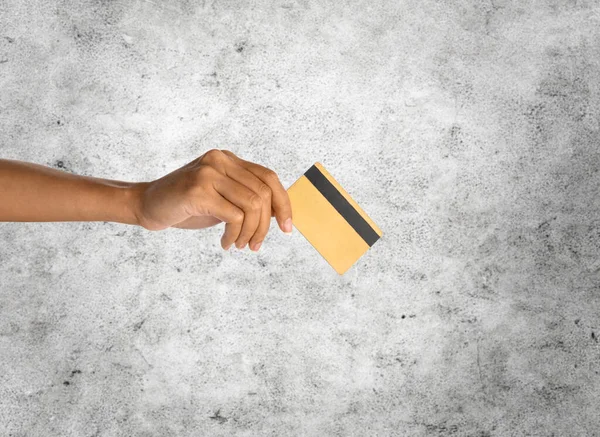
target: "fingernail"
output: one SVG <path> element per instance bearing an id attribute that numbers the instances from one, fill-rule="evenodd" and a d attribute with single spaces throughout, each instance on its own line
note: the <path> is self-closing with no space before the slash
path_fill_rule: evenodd
<path id="1" fill-rule="evenodd" d="M 256 243 L 250 248 L 254 251 L 258 251 L 261 246 L 262 242 L 258 242 L 260 243 Z"/>
<path id="2" fill-rule="evenodd" d="M 284 233 L 289 234 L 293 233 L 292 232 L 292 220 L 293 219 L 289 218 L 285 220 L 283 224 L 283 229 Z"/>

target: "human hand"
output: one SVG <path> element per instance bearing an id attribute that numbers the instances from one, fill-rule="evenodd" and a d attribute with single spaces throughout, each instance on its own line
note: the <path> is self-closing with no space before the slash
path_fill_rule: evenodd
<path id="1" fill-rule="evenodd" d="M 251 249 L 257 252 L 269 229 L 271 217 L 275 216 L 281 230 L 287 233 L 292 231 L 292 212 L 288 195 L 275 172 L 258 164 L 244 160 L 227 150 L 212 149 L 193 161 L 165 176 L 152 182 L 138 184 L 139 195 L 135 214 L 140 225 L 149 230 L 161 230 L 170 227 L 189 229 L 197 229 L 211 226 L 225 221 L 225 231 L 221 239 L 221 246 L 227 250 L 234 242 L 237 248 L 242 249 L 248 244 Z"/>

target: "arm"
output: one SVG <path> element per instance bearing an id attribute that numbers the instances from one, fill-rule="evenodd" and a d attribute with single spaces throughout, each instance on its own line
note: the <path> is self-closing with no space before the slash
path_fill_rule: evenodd
<path id="1" fill-rule="evenodd" d="M 67 221 L 110 221 L 128 224 L 140 224 L 136 214 L 140 191 L 144 189 L 144 183 L 139 184 L 75 175 L 36 164 L 17 161 L 0 159 L 0 221 L 32 222 Z"/>
<path id="2" fill-rule="evenodd" d="M 258 250 L 269 229 L 271 217 L 275 216 L 281 230 L 286 233 L 292 232 L 292 211 L 288 195 L 275 172 L 263 166 L 241 159 L 230 151 L 213 149 L 193 161 L 155 181 L 134 183 L 74 175 L 36 164 L 10 160 L 0 160 L 0 221 L 108 221 L 141 226 L 149 230 L 160 230 L 172 227 L 196 230 L 222 222 L 226 223 L 221 245 L 226 250 L 234 244 L 241 250 L 248 244 L 253 251 Z"/>

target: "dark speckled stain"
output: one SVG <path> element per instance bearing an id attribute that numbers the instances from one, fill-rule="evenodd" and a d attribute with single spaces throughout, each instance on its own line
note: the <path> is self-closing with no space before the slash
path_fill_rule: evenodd
<path id="1" fill-rule="evenodd" d="M 562 340 L 549 340 L 540 345 L 539 349 L 542 350 L 547 349 L 556 350 L 560 350 L 565 352 L 569 352 L 568 348 Z"/>
<path id="2" fill-rule="evenodd" d="M 146 320 L 147 319 L 144 319 L 136 323 L 133 327 L 133 331 L 136 332 L 142 327 Z"/>
<path id="3" fill-rule="evenodd" d="M 9 43 L 13 43 L 15 40 L 16 39 L 6 36 L 3 38 Z"/>
<path id="4" fill-rule="evenodd" d="M 220 266 L 223 260 L 223 254 L 218 252 L 216 253 L 200 253 L 196 260 L 197 263 L 191 268 L 196 268 L 196 266 L 203 269 L 212 269 Z"/>
<path id="5" fill-rule="evenodd" d="M 538 231 L 540 231 L 545 232 L 550 226 L 551 222 L 557 219 L 556 215 L 555 217 L 552 218 L 547 220 L 546 220 L 539 225 L 538 226 Z"/>
<path id="6" fill-rule="evenodd" d="M 75 370 L 72 370 L 69 376 L 69 379 L 73 379 L 73 377 L 77 375 L 82 373 L 82 371 L 78 369 L 73 369 Z M 70 386 L 71 384 L 72 383 L 68 380 L 63 381 L 63 383 L 64 386 Z"/>
<path id="7" fill-rule="evenodd" d="M 587 114 L 590 92 L 587 84 L 582 76 L 583 72 L 573 74 L 569 71 L 560 69 L 542 81 L 538 87 L 537 94 L 551 103 L 560 110 L 561 114 L 570 118 L 575 121 L 581 121 Z"/>
<path id="8" fill-rule="evenodd" d="M 465 149 L 466 136 L 464 130 L 459 124 L 455 123 L 450 127 L 448 139 L 446 141 L 446 151 L 443 157 L 446 158 L 449 156 L 456 156 Z"/>
<path id="9" fill-rule="evenodd" d="M 457 425 L 434 424 L 427 424 L 426 427 L 427 432 L 431 433 L 435 433 L 441 435 L 453 435 L 458 433 L 459 429 Z"/>
<path id="10" fill-rule="evenodd" d="M 45 321 L 34 320 L 30 324 L 28 332 L 29 335 L 32 340 L 37 343 L 41 343 L 45 341 L 50 332 L 52 328 L 51 324 Z"/>
<path id="11" fill-rule="evenodd" d="M 529 104 L 524 112 L 526 118 L 531 126 L 531 132 L 534 137 L 536 142 L 542 142 L 546 141 L 544 134 L 544 124 L 547 117 L 547 111 L 546 104 L 542 102 L 534 102 L 536 103 Z"/>
<path id="12" fill-rule="evenodd" d="M 95 46 L 103 40 L 103 34 L 97 30 L 92 28 L 88 29 L 84 29 L 75 25 L 73 25 L 71 33 L 74 40 L 79 47 L 85 50 L 89 49 Z"/>
<path id="13" fill-rule="evenodd" d="M 218 409 L 214 414 L 213 416 L 209 416 L 209 418 L 216 421 L 220 424 L 221 424 L 225 423 L 228 419 L 228 418 L 221 416 L 220 411 L 222 410 Z"/>
<path id="14" fill-rule="evenodd" d="M 201 83 L 202 86 L 208 86 L 219 87 L 221 84 L 220 80 L 217 79 L 218 75 L 216 71 L 209 74 L 203 76 L 207 77 L 206 79 L 202 79 L 200 83 Z"/>
<path id="15" fill-rule="evenodd" d="M 537 397 L 548 405 L 556 405 L 557 402 L 564 402 L 565 398 L 570 397 L 575 397 L 579 391 L 579 388 L 576 386 L 563 384 L 559 384 L 554 382 L 550 382 L 539 388 L 534 388 L 534 392 L 539 396 Z"/>
<path id="16" fill-rule="evenodd" d="M 62 159 L 58 159 L 51 165 L 54 167 L 64 171 L 72 173 L 73 172 L 70 165 L 66 160 Z"/>
<path id="17" fill-rule="evenodd" d="M 244 41 L 243 41 L 236 44 L 235 47 L 236 52 L 241 53 L 245 50 L 247 43 Z"/>

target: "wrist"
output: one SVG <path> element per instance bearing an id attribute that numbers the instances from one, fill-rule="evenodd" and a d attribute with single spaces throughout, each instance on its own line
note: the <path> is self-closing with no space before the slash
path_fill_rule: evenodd
<path id="1" fill-rule="evenodd" d="M 142 214 L 143 208 L 143 199 L 144 193 L 149 183 L 145 182 L 138 183 L 132 183 L 127 186 L 124 191 L 126 216 L 128 217 L 127 223 L 135 225 L 145 227 L 145 221 Z"/>

